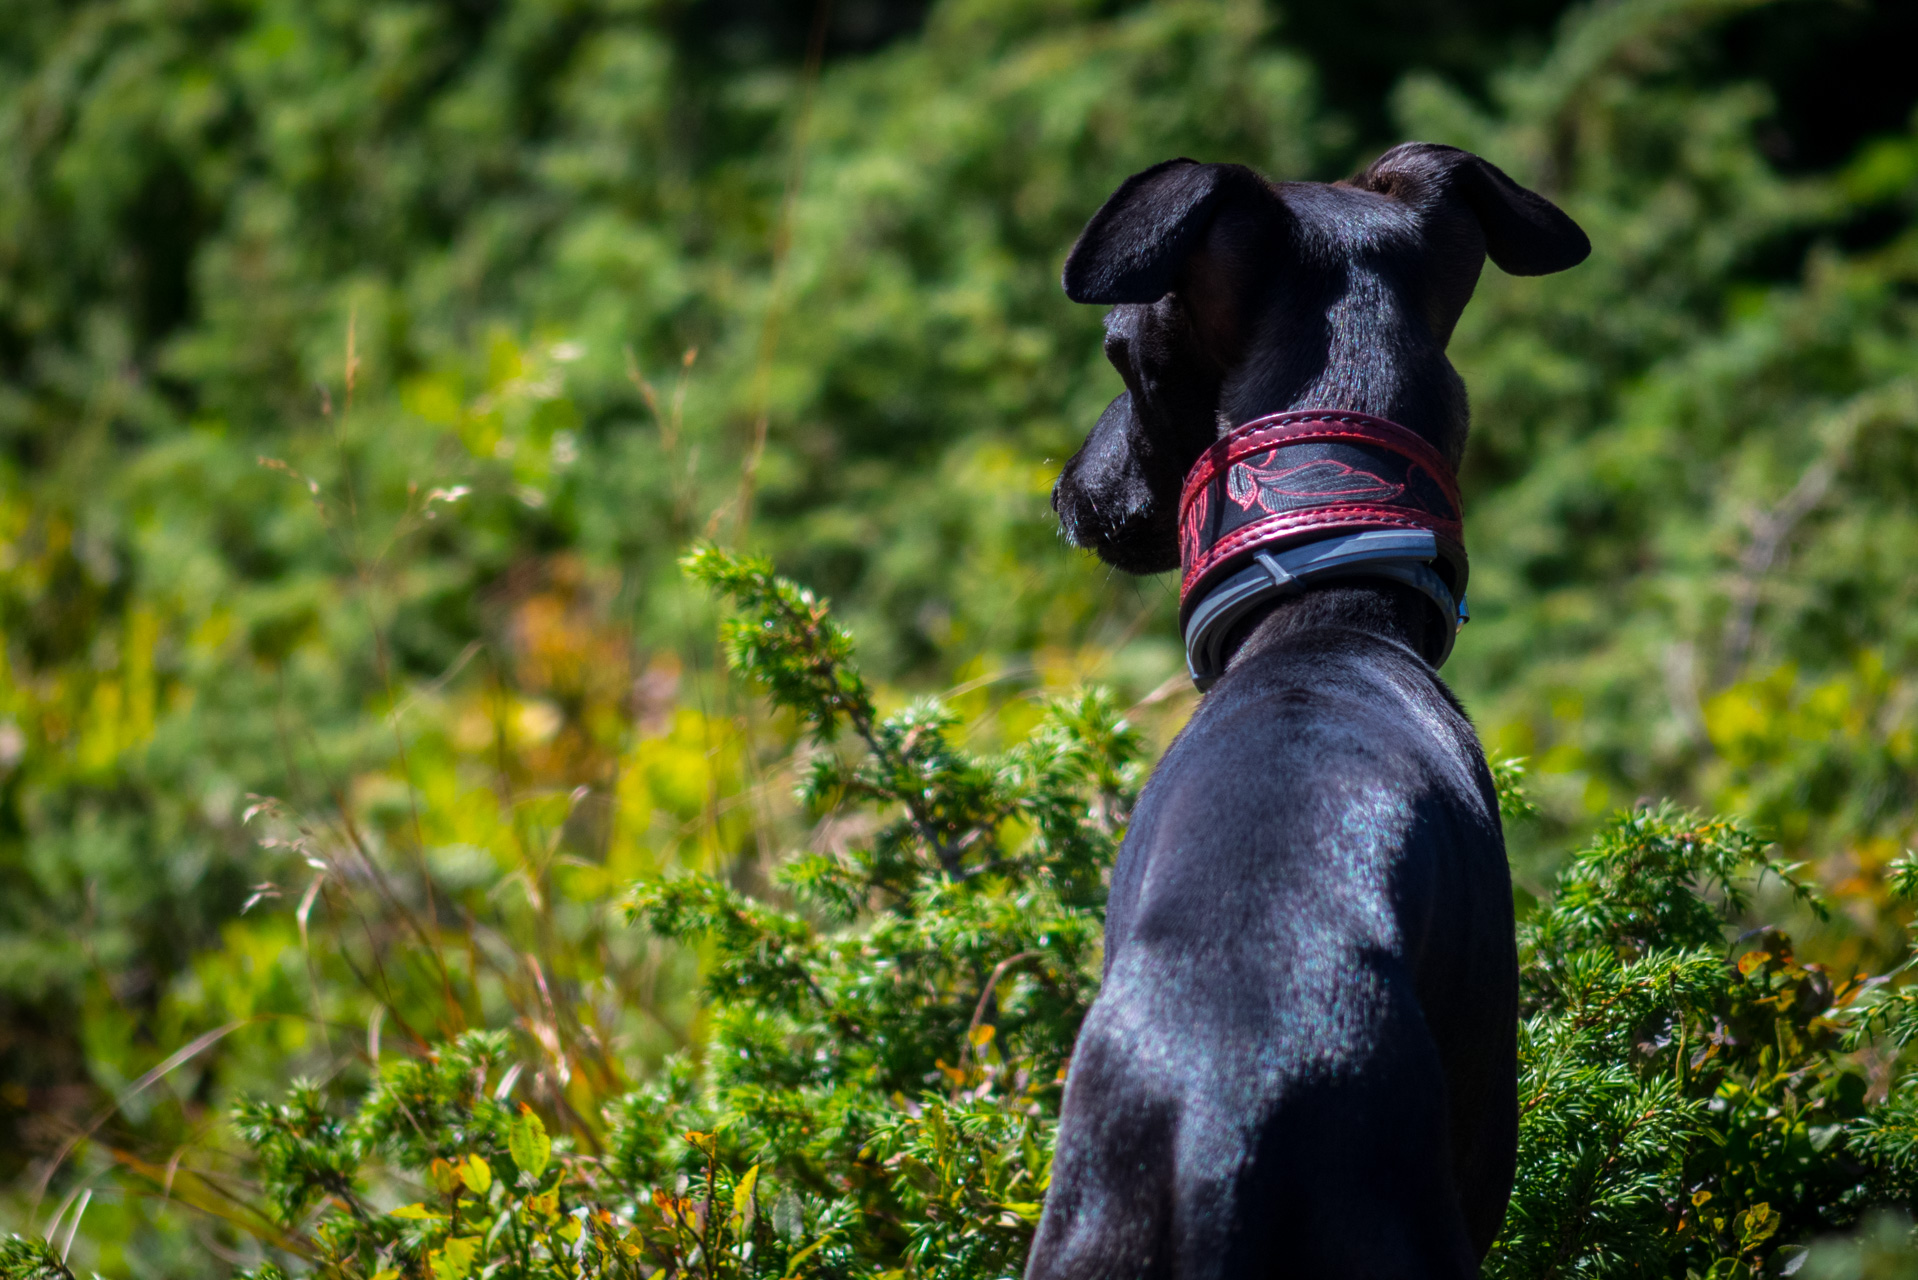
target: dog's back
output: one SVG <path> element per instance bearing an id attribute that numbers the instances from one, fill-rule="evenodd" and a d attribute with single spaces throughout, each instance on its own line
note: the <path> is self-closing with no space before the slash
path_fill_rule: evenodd
<path id="1" fill-rule="evenodd" d="M 1423 661 L 1402 645 L 1330 626 L 1293 633 L 1239 665 L 1211 691 L 1144 791 L 1113 878 L 1105 985 L 1075 1050 L 1048 1212 L 1027 1272 L 1031 1280 L 1230 1276 L 1471 1277 L 1500 1222 L 1509 1188 L 1516 1109 L 1511 1063 L 1517 1002 L 1509 882 L 1491 781 L 1469 723 Z"/>

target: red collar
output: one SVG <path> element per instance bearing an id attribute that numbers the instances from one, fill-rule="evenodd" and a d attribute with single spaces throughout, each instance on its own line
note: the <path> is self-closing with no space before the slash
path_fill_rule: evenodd
<path id="1" fill-rule="evenodd" d="M 1185 628 L 1207 594 L 1260 553 L 1278 553 L 1336 536 L 1371 530 L 1423 530 L 1433 535 L 1438 553 L 1432 564 L 1454 597 L 1463 595 L 1467 564 L 1462 539 L 1461 502 L 1451 469 L 1433 447 L 1410 430 L 1384 419 L 1346 411 L 1300 410 L 1265 416 L 1238 427 L 1203 453 L 1185 480 L 1180 503 L 1181 623 Z"/>

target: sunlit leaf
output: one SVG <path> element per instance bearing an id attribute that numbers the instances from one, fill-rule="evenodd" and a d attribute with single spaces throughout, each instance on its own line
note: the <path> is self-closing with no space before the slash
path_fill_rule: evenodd
<path id="1" fill-rule="evenodd" d="M 509 1128 L 509 1153 L 521 1172 L 536 1180 L 542 1176 L 549 1162 L 552 1150 L 552 1141 L 538 1115 L 529 1108 L 523 1106 Z"/>
<path id="2" fill-rule="evenodd" d="M 759 1172 L 759 1165 L 754 1165 L 741 1177 L 735 1188 L 732 1202 L 734 1214 L 740 1222 L 740 1230 L 750 1229 L 754 1210 L 754 1190 Z"/>
<path id="3" fill-rule="evenodd" d="M 493 1180 L 491 1166 L 477 1152 L 468 1155 L 458 1166 L 459 1178 L 468 1190 L 477 1196 L 483 1196 L 490 1190 Z"/>
<path id="4" fill-rule="evenodd" d="M 449 1238 L 442 1248 L 429 1254 L 429 1266 L 434 1280 L 462 1280 L 469 1275 L 478 1256 L 481 1245 L 481 1238 L 468 1236 Z"/>

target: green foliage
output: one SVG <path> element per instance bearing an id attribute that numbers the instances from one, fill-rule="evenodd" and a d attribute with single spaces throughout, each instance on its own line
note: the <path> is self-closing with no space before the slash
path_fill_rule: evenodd
<path id="1" fill-rule="evenodd" d="M 13 1235 L 0 1242 L 0 1275 L 6 1276 L 8 1280 L 73 1280 L 73 1274 L 54 1250 L 49 1241 L 29 1240 Z"/>
<path id="2" fill-rule="evenodd" d="M 1520 1177 L 1505 1231 L 1487 1268 L 1495 1277 L 1656 1275 L 1728 1277 L 1778 1274 L 1814 1241 L 1879 1202 L 1910 1206 L 1918 1195 L 1918 1169 L 1887 1135 L 1903 1123 L 1918 1089 L 1907 1067 L 1882 1100 L 1871 1100 L 1873 1057 L 1852 1052 L 1871 1044 L 1891 1053 L 1910 1030 L 1908 1009 L 1872 999 L 1889 980 L 1837 974 L 1796 959 L 1789 937 L 1775 928 L 1752 929 L 1727 946 L 1727 924 L 1748 917 L 1752 891 L 1769 881 L 1785 889 L 1776 904 L 1809 898 L 1810 889 L 1739 823 L 1702 820 L 1668 806 L 1618 816 L 1560 874 L 1552 897 L 1520 930 L 1523 995 Z"/>
<path id="3" fill-rule="evenodd" d="M 280 1102 L 244 1102 L 234 1119 L 264 1190 L 255 1237 L 273 1256 L 249 1275 L 310 1274 L 348 1280 L 684 1275 L 707 1277 L 889 1276 L 989 1280 L 1018 1270 L 1043 1204 L 1065 1059 L 1097 985 L 1100 890 L 1140 776 L 1142 742 L 1103 692 L 1053 701 L 1026 738 L 986 756 L 959 745 L 957 716 L 933 701 L 882 711 L 852 661 L 852 641 L 819 600 L 755 559 L 703 549 L 687 566 L 736 605 L 726 632 L 739 669 L 809 728 L 813 764 L 801 786 L 824 828 L 857 833 L 781 863 L 776 883 L 750 892 L 712 874 L 647 877 L 624 903 L 635 924 L 701 950 L 703 1033 L 644 1087 L 604 1099 L 599 1117 L 532 1108 L 515 1036 L 479 1031 L 385 1061 L 364 1091 L 295 1083 Z M 1812 891 L 1746 828 L 1664 807 L 1621 814 L 1567 864 L 1552 894 L 1522 926 L 1521 1161 L 1511 1213 L 1487 1268 L 1494 1280 L 1565 1276 L 1758 1277 L 1804 1266 L 1867 1266 L 1887 1225 L 1849 1245 L 1807 1247 L 1879 1206 L 1918 1203 L 1911 1125 L 1918 1074 L 1905 1067 L 1875 1099 L 1868 1074 L 1914 1034 L 1907 985 L 1802 964 L 1777 928 L 1730 934 L 1767 884 L 1788 904 Z M 8 1280 L 66 1274 L 47 1247 L 12 1240 L 0 1271 Z M 1498 770 L 1502 806 L 1523 810 L 1520 767 Z M 833 732 L 844 723 L 859 743 L 842 754 Z"/>
<path id="4" fill-rule="evenodd" d="M 688 564 L 741 608 L 727 632 L 741 668 L 811 727 L 819 754 L 804 788 L 821 811 L 873 813 L 865 838 L 788 862 L 780 874 L 785 907 L 705 875 L 652 878 L 632 891 L 626 910 L 653 933 L 703 947 L 706 1036 L 647 1089 L 606 1100 L 604 1120 L 564 1115 L 570 1136 L 555 1140 L 535 1111 L 508 1105 L 521 1077 L 507 1036 L 474 1031 L 420 1055 L 391 1059 L 342 1117 L 315 1085 L 296 1084 L 283 1103 L 245 1102 L 235 1116 L 285 1236 L 271 1242 L 329 1277 L 635 1275 L 659 1266 L 714 1278 L 846 1274 L 894 1259 L 927 1276 L 997 1275 L 1019 1264 L 1046 1186 L 1052 1117 L 1067 1054 L 1096 983 L 1100 882 L 1138 781 L 1142 742 L 1103 693 L 1055 702 L 1028 737 L 998 756 L 975 756 L 952 740 L 957 718 L 934 702 L 882 714 L 850 659 L 850 640 L 817 600 L 756 562 L 705 551 Z M 863 743 L 855 760 L 829 756 L 831 732 L 844 719 Z"/>
<path id="5" fill-rule="evenodd" d="M 1428 76 L 1408 77 L 1396 94 L 1404 128 L 1549 173 L 1598 248 L 1589 263 L 1561 277 L 1529 282 L 1488 274 L 1450 349 L 1473 394 L 1474 428 L 1464 481 L 1471 510 L 1474 634 L 1447 669 L 1498 750 L 1529 756 L 1546 818 L 1534 839 L 1551 839 L 1641 795 L 1666 795 L 1750 817 L 1797 855 L 1825 861 L 1824 884 L 1869 889 L 1913 836 L 1908 739 L 1898 726 L 1913 671 L 1908 600 L 1910 445 L 1918 414 L 1911 387 L 1915 198 L 1911 132 L 1876 139 L 1836 174 L 1784 174 L 1768 161 L 1755 133 L 1777 104 L 1763 85 L 1692 82 L 1680 69 L 1713 45 L 1729 5 L 1646 2 L 1600 6 L 1567 22 L 1548 56 L 1493 77 L 1489 108 Z M 1899 944 L 1893 915 L 1861 912 L 1867 940 L 1849 952 L 1883 961 Z M 1547 877 L 1521 842 L 1520 865 L 1540 888 Z"/>
<path id="6" fill-rule="evenodd" d="M 505 1064 L 506 1036 L 474 1032 L 418 1060 L 397 1062 L 359 1103 L 350 1123 L 329 1119 L 315 1106 L 313 1089 L 296 1085 L 286 1106 L 245 1103 L 236 1116 L 241 1135 L 254 1152 L 281 1221 L 297 1235 L 279 1242 L 323 1276 L 453 1279 L 482 1273 L 511 1277 L 640 1276 L 657 1268 L 709 1277 L 785 1277 L 827 1245 L 838 1227 L 828 1212 L 808 1242 L 794 1192 L 761 1180 L 757 1164 L 740 1171 L 729 1161 L 737 1149 L 711 1132 L 674 1133 L 662 1184 L 645 1200 L 607 1174 L 631 1167 L 579 1155 L 569 1140 L 556 1144 L 538 1113 L 523 1104 L 513 1113 L 503 1103 L 518 1074 Z M 394 1199 L 396 1190 L 422 1198 L 382 1211 L 374 1198 Z M 616 1127 L 617 1141 L 631 1143 L 633 1127 Z M 270 1262 L 249 1275 L 282 1274 Z M 322 1202 L 326 1207 L 316 1222 L 307 1210 Z"/>

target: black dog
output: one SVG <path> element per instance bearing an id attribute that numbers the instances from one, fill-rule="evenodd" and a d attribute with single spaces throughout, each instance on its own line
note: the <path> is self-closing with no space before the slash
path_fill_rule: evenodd
<path id="1" fill-rule="evenodd" d="M 1493 785 L 1471 725 L 1430 664 L 1437 629 L 1453 626 L 1419 590 L 1385 577 L 1341 577 L 1256 609 L 1226 640 L 1227 666 L 1144 790 L 1112 879 L 1103 990 L 1083 1026 L 1069 1075 L 1052 1181 L 1027 1280 L 1297 1276 L 1336 1280 L 1472 1277 L 1501 1225 L 1513 1177 L 1516 1135 L 1516 965 L 1509 877 Z M 1590 250 L 1585 234 L 1558 209 L 1479 158 L 1452 148 L 1407 143 L 1344 184 L 1270 183 L 1245 167 L 1174 160 L 1131 177 L 1092 218 L 1066 262 L 1063 285 L 1073 301 L 1110 304 L 1105 351 L 1127 385 L 1064 469 L 1052 498 L 1069 539 L 1134 574 L 1177 567 L 1180 484 L 1202 455 L 1234 426 L 1286 409 L 1356 411 L 1408 427 L 1456 471 L 1469 429 L 1466 391 L 1443 351 L 1488 256 L 1508 273 L 1543 274 L 1576 265 Z"/>

